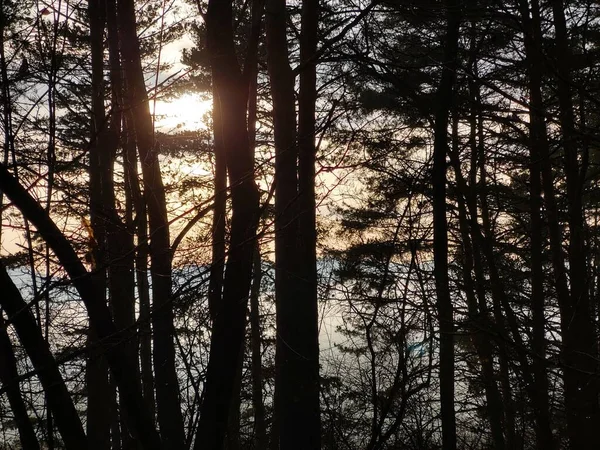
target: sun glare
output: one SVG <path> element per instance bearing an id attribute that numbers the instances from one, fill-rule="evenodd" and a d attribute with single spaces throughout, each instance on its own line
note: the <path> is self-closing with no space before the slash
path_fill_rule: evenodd
<path id="1" fill-rule="evenodd" d="M 155 125 L 157 130 L 166 133 L 177 131 L 186 131 L 204 129 L 208 128 L 204 118 L 210 110 L 212 101 L 203 99 L 198 94 L 185 94 L 180 97 L 168 100 L 157 100 L 155 108 Z M 151 103 L 151 111 L 153 105 Z"/>

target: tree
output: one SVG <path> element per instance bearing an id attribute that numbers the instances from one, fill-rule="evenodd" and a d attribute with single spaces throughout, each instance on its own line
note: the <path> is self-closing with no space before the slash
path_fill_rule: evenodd
<path id="1" fill-rule="evenodd" d="M 21 341 L 37 370 L 42 384 L 46 392 L 49 404 L 66 447 L 70 449 L 80 448 L 87 446 L 87 440 L 80 419 L 71 399 L 57 364 L 48 346 L 38 328 L 33 317 L 22 298 L 19 291 L 10 278 L 3 264 L 0 268 L 0 274 L 3 290 L 7 294 L 3 296 L 2 307 L 7 313 Z"/>
<path id="2" fill-rule="evenodd" d="M 317 49 L 318 2 L 303 1 L 300 38 L 300 80 L 298 98 L 298 119 L 296 119 L 295 76 L 290 64 L 286 25 L 287 14 L 285 1 L 274 0 L 266 3 L 267 58 L 273 103 L 273 120 L 276 158 L 274 181 L 275 185 L 276 293 L 277 334 L 275 412 L 277 416 L 274 445 L 282 449 L 320 449 L 318 321 L 316 279 L 315 166 L 315 125 L 316 73 L 315 62 L 311 61 Z M 301 430 L 297 423 L 306 424 Z"/>
<path id="3" fill-rule="evenodd" d="M 88 274 L 70 244 L 44 210 L 14 178 L 4 166 L 0 166 L 0 187 L 3 191 L 19 208 L 25 217 L 32 222 L 60 260 L 65 270 L 74 281 L 75 286 L 86 306 L 92 325 L 96 330 L 99 338 L 108 340 L 107 346 L 111 339 L 121 339 L 112 321 L 108 307 L 99 296 L 99 292 L 88 278 Z M 128 366 L 128 361 L 122 354 L 122 349 L 118 346 L 112 346 L 107 353 L 108 363 L 126 408 L 125 413 L 132 430 L 146 448 L 160 448 L 160 439 L 144 406 L 140 393 L 135 390 L 135 382 L 134 373 Z M 26 332 L 33 336 L 33 331 Z"/>
<path id="4" fill-rule="evenodd" d="M 179 399 L 179 386 L 175 366 L 175 350 L 173 344 L 174 330 L 171 285 L 171 272 L 172 256 L 170 250 L 169 228 L 167 215 L 165 193 L 153 132 L 153 128 L 139 50 L 140 46 L 137 38 L 134 2 L 130 0 L 117 1 L 117 16 L 122 58 L 127 94 L 132 114 L 132 122 L 135 133 L 137 149 L 141 163 L 144 189 L 149 221 L 150 248 L 153 304 L 152 308 L 153 344 L 153 356 L 156 385 L 157 415 L 166 448 L 182 448 L 185 442 Z"/>
<path id="5" fill-rule="evenodd" d="M 254 243 L 259 216 L 258 211 L 259 194 L 253 178 L 254 168 L 253 150 L 249 145 L 247 122 L 248 88 L 250 81 L 238 65 L 233 37 L 232 2 L 211 0 L 206 14 L 207 45 L 210 56 L 214 101 L 219 103 L 218 112 L 219 116 L 215 123 L 221 125 L 220 136 L 216 136 L 222 146 L 230 185 L 232 210 L 228 257 L 226 264 L 221 302 L 213 323 L 210 356 L 206 378 L 205 394 L 200 411 L 200 418 L 194 446 L 196 450 L 201 448 L 218 449 L 222 448 L 234 392 L 237 369 L 242 352 L 246 320 L 246 308 L 251 284 Z"/>
<path id="6" fill-rule="evenodd" d="M 114 0 L 42 4 L 0 0 L 0 131 L 4 140 L 0 169 L 0 309 L 0 447 L 13 448 L 264 448 L 386 449 L 461 448 L 528 449 L 593 448 L 596 441 L 599 273 L 598 174 L 599 12 L 589 1 L 384 1 L 290 2 L 271 0 L 199 2 L 199 14 L 185 2 Z M 214 101 L 200 129 L 166 128 L 159 112 L 166 105 L 200 115 L 209 109 L 206 103 L 189 104 L 196 98 Z M 189 45 L 189 35 L 197 48 L 184 50 L 184 70 L 173 59 L 173 49 Z"/>
<path id="7" fill-rule="evenodd" d="M 440 395 L 442 422 L 442 444 L 444 448 L 455 449 L 457 445 L 454 400 L 454 349 L 453 338 L 454 328 L 453 309 L 448 278 L 448 247 L 446 209 L 446 161 L 448 144 L 447 139 L 448 118 L 453 100 L 453 87 L 456 71 L 458 66 L 457 61 L 460 19 L 460 2 L 449 1 L 445 5 L 447 13 L 447 26 L 442 73 L 437 94 L 438 108 L 435 115 L 434 145 L 432 177 L 433 195 L 434 259 L 437 301 L 440 326 Z"/>

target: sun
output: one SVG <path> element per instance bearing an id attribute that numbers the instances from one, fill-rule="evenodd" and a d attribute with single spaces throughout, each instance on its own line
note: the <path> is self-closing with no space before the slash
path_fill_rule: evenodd
<path id="1" fill-rule="evenodd" d="M 200 95 L 188 93 L 174 99 L 166 100 L 157 100 L 155 107 L 153 103 L 150 104 L 151 111 L 155 110 L 155 126 L 156 130 L 166 133 L 177 131 L 185 131 L 206 129 L 205 116 L 210 110 L 212 105 L 212 101 L 204 99 Z"/>

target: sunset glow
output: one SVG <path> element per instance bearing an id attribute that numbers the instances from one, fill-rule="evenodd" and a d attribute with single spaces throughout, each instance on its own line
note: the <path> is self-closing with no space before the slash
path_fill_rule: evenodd
<path id="1" fill-rule="evenodd" d="M 205 121 L 206 114 L 210 112 L 212 101 L 203 99 L 201 96 L 194 94 L 185 94 L 177 98 L 172 99 L 158 100 L 155 107 L 155 126 L 157 130 L 165 133 L 188 130 L 193 130 L 206 129 L 207 125 Z M 150 107 L 152 112 L 155 106 L 151 103 Z"/>

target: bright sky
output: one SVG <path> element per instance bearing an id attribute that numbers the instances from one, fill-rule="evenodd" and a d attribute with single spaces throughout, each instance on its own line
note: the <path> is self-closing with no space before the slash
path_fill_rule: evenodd
<path id="1" fill-rule="evenodd" d="M 203 100 L 199 95 L 193 94 L 185 94 L 180 97 L 175 99 L 165 100 L 158 100 L 156 103 L 156 129 L 162 132 L 166 133 L 187 130 L 195 130 L 207 128 L 204 118 L 206 114 L 210 112 L 212 102 L 209 100 Z M 152 102 L 150 106 L 152 112 L 154 106 Z"/>

